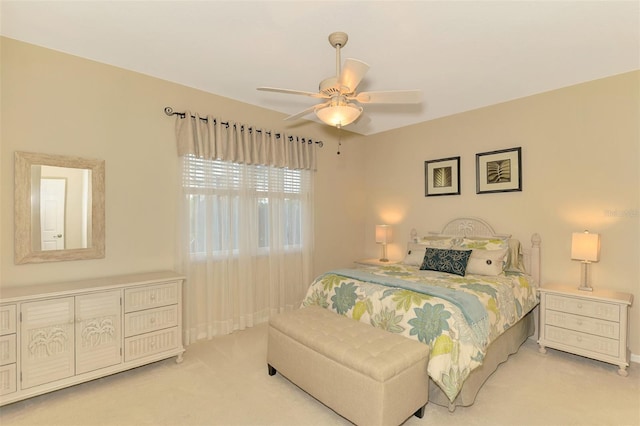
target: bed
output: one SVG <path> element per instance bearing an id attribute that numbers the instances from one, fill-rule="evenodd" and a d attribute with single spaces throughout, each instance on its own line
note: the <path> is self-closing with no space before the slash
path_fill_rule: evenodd
<path id="1" fill-rule="evenodd" d="M 302 305 L 316 305 L 369 324 L 419 341 L 430 346 L 429 377 L 429 402 L 448 407 L 451 412 L 458 406 L 471 406 L 484 381 L 535 331 L 534 311 L 538 303 L 537 288 L 540 278 L 540 237 L 535 233 L 528 248 L 509 235 L 497 234 L 487 222 L 476 218 L 458 218 L 447 223 L 440 232 L 418 237 L 413 229 L 405 258 L 400 263 L 333 270 L 317 277 L 307 291 Z"/>

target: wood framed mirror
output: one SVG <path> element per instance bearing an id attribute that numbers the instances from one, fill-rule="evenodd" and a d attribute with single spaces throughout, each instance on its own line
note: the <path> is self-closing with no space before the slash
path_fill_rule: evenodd
<path id="1" fill-rule="evenodd" d="M 24 152 L 15 152 L 15 159 L 14 189 L 15 193 L 14 208 L 15 235 L 14 246 L 16 264 L 35 263 L 105 258 L 105 164 L 103 160 Z"/>

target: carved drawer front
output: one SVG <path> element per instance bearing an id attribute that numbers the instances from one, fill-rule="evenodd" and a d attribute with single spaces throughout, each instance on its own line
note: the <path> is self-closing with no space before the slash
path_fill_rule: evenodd
<path id="1" fill-rule="evenodd" d="M 16 364 L 13 364 L 0 367 L 0 395 L 4 395 L 16 392 L 17 388 L 16 371 Z"/>
<path id="2" fill-rule="evenodd" d="M 138 287 L 125 290 L 125 313 L 164 306 L 178 303 L 178 282 L 170 282 L 168 283 L 143 287 Z"/>
<path id="3" fill-rule="evenodd" d="M 546 304 L 548 309 L 555 310 L 559 310 L 565 312 L 613 321 L 619 322 L 620 318 L 620 306 L 608 303 L 561 296 L 550 294 L 546 296 Z"/>
<path id="4" fill-rule="evenodd" d="M 557 311 L 546 310 L 546 322 L 547 324 L 569 329 L 597 335 L 613 339 L 620 339 L 620 324 L 616 322 L 602 320 L 584 316 L 569 314 Z"/>
<path id="5" fill-rule="evenodd" d="M 130 337 L 135 335 L 177 326 L 178 322 L 178 309 L 177 305 L 168 306 L 129 313 L 125 315 L 125 337 Z"/>
<path id="6" fill-rule="evenodd" d="M 11 334 L 0 337 L 0 365 L 5 365 L 17 362 L 16 361 L 17 350 L 16 347 L 16 334 Z"/>
<path id="7" fill-rule="evenodd" d="M 178 347 L 178 329 L 175 327 L 168 329 L 162 330 L 125 339 L 125 361 L 130 361 L 147 356 L 156 354 L 168 350 L 173 349 Z"/>
<path id="8" fill-rule="evenodd" d="M 16 333 L 16 305 L 5 305 L 0 307 L 0 335 Z"/>
<path id="9" fill-rule="evenodd" d="M 620 343 L 618 340 L 610 339 L 585 333 L 578 332 L 548 325 L 545 325 L 545 336 L 549 341 L 582 349 L 614 357 L 620 357 Z"/>

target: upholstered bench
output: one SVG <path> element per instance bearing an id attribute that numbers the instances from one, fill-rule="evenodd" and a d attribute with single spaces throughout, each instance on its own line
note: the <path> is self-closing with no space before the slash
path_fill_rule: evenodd
<path id="1" fill-rule="evenodd" d="M 428 399 L 428 381 L 427 368 L 429 352 L 428 346 L 399 335 L 394 334 L 316 306 L 310 306 L 271 317 L 269 323 L 267 361 L 269 374 L 274 375 L 278 372 L 321 402 L 352 422 L 359 425 L 399 425 L 414 414 L 421 418 Z"/>

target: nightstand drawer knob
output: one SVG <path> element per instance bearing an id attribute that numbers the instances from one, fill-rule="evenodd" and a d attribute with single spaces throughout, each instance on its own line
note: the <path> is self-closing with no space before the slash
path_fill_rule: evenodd
<path id="1" fill-rule="evenodd" d="M 579 309 L 583 309 L 581 308 L 583 307 L 581 303 L 578 303 L 577 306 Z"/>

